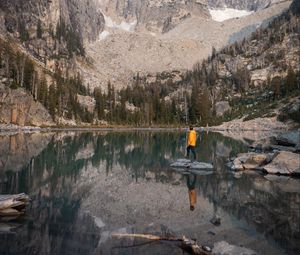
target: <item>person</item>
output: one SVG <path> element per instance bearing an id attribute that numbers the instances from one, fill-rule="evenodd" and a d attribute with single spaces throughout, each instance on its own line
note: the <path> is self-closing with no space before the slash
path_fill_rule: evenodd
<path id="1" fill-rule="evenodd" d="M 190 210 L 193 211 L 194 211 L 197 200 L 197 195 L 195 186 L 196 184 L 197 177 L 194 173 L 193 176 L 193 180 L 190 179 L 191 175 L 187 175 L 187 183 L 189 198 L 190 206 Z"/>
<path id="2" fill-rule="evenodd" d="M 187 156 L 185 157 L 189 158 L 190 151 L 192 151 L 194 158 L 195 161 L 196 159 L 196 154 L 195 149 L 197 137 L 196 131 L 194 130 L 192 126 L 190 126 L 190 129 L 188 134 L 187 145 Z"/>

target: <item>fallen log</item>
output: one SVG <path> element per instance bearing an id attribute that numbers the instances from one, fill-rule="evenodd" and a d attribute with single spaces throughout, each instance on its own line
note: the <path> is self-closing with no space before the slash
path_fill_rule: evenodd
<path id="1" fill-rule="evenodd" d="M 0 195 L 0 217 L 6 217 L 17 216 L 21 215 L 25 213 L 25 208 L 29 201 L 29 196 L 23 193 L 19 194 L 11 195 Z"/>
<path id="2" fill-rule="evenodd" d="M 173 241 L 180 242 L 180 247 L 184 250 L 189 252 L 194 255 L 210 255 L 211 253 L 207 251 L 201 246 L 198 245 L 195 240 L 189 239 L 184 236 L 180 238 L 176 237 L 168 237 L 158 236 L 150 234 L 139 234 L 119 233 L 114 233 L 113 232 L 112 237 L 125 238 L 141 238 L 154 241 Z"/>

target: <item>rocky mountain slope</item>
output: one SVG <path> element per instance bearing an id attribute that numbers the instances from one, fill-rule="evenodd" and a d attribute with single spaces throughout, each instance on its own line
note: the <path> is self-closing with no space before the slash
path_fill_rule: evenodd
<path id="1" fill-rule="evenodd" d="M 32 55 L 50 70 L 53 70 L 58 67 L 65 71 L 67 67 L 71 68 L 71 64 L 66 59 L 70 58 L 74 55 L 84 55 L 83 43 L 95 40 L 104 27 L 104 17 L 98 9 L 95 1 L 61 0 L 24 0 L 18 1 L 0 0 L 0 34 L 3 36 L 9 36 L 22 44 L 28 53 Z"/>
<path id="2" fill-rule="evenodd" d="M 273 4 L 278 3 L 283 1 L 281 0 L 207 0 L 209 7 L 216 8 L 224 8 L 224 7 L 237 9 L 244 10 L 255 11 L 269 7 Z"/>
<path id="3" fill-rule="evenodd" d="M 189 15 L 183 19 L 172 29 L 164 33 L 160 33 L 161 27 L 158 23 L 155 24 L 156 30 L 149 27 L 149 23 L 141 18 L 135 25 L 129 26 L 135 18 L 129 20 L 130 14 L 126 16 L 129 23 L 125 22 L 122 16 L 117 13 L 113 13 L 109 8 L 105 15 L 117 16 L 114 25 L 106 25 L 98 40 L 90 44 L 86 44 L 86 52 L 92 64 L 90 68 L 82 67 L 82 72 L 87 82 L 92 88 L 101 86 L 102 89 L 106 89 L 108 81 L 111 81 L 117 89 L 119 89 L 131 83 L 132 77 L 139 72 L 142 75 L 151 73 L 155 76 L 156 72 L 176 70 L 184 70 L 192 68 L 194 64 L 209 55 L 213 46 L 219 50 L 229 42 L 233 42 L 248 36 L 257 28 L 262 24 L 266 25 L 270 20 L 281 13 L 289 7 L 291 1 L 285 1 L 279 4 L 275 4 L 270 7 L 251 14 L 251 15 L 237 19 L 233 19 L 222 22 L 217 22 L 208 17 L 206 12 L 207 6 L 203 5 L 203 10 Z M 156 12 L 156 14 L 161 16 L 161 11 Z M 129 29 L 124 28 L 127 23 Z M 120 23 L 122 19 L 124 23 Z"/>

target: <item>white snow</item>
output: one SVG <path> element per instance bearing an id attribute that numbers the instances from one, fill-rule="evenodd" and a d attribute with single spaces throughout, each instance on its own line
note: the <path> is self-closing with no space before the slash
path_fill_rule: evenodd
<path id="1" fill-rule="evenodd" d="M 129 23 L 123 21 L 119 24 L 118 24 L 115 22 L 109 17 L 104 15 L 105 21 L 106 28 L 107 27 L 112 28 L 119 29 L 131 32 L 132 30 L 133 32 L 137 23 L 137 21 L 135 20 Z"/>
<path id="2" fill-rule="evenodd" d="M 106 36 L 107 38 L 110 33 L 107 31 L 105 30 L 101 32 L 99 36 L 100 41 L 101 40 L 105 40 L 106 38 Z"/>
<path id="3" fill-rule="evenodd" d="M 222 9 L 211 9 L 209 10 L 213 20 L 220 22 L 222 22 L 229 19 L 241 17 L 249 15 L 254 12 L 252 12 L 244 10 L 240 10 L 229 8 L 226 8 Z"/>

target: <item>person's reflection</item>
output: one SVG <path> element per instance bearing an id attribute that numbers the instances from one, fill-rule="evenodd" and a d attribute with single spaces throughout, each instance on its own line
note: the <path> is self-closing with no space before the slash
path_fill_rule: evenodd
<path id="1" fill-rule="evenodd" d="M 187 176 L 186 174 L 187 179 L 187 183 L 189 198 L 190 206 L 190 210 L 193 211 L 194 211 L 197 200 L 197 195 L 195 187 L 196 183 L 197 177 L 194 173 L 193 175 L 188 174 Z"/>

